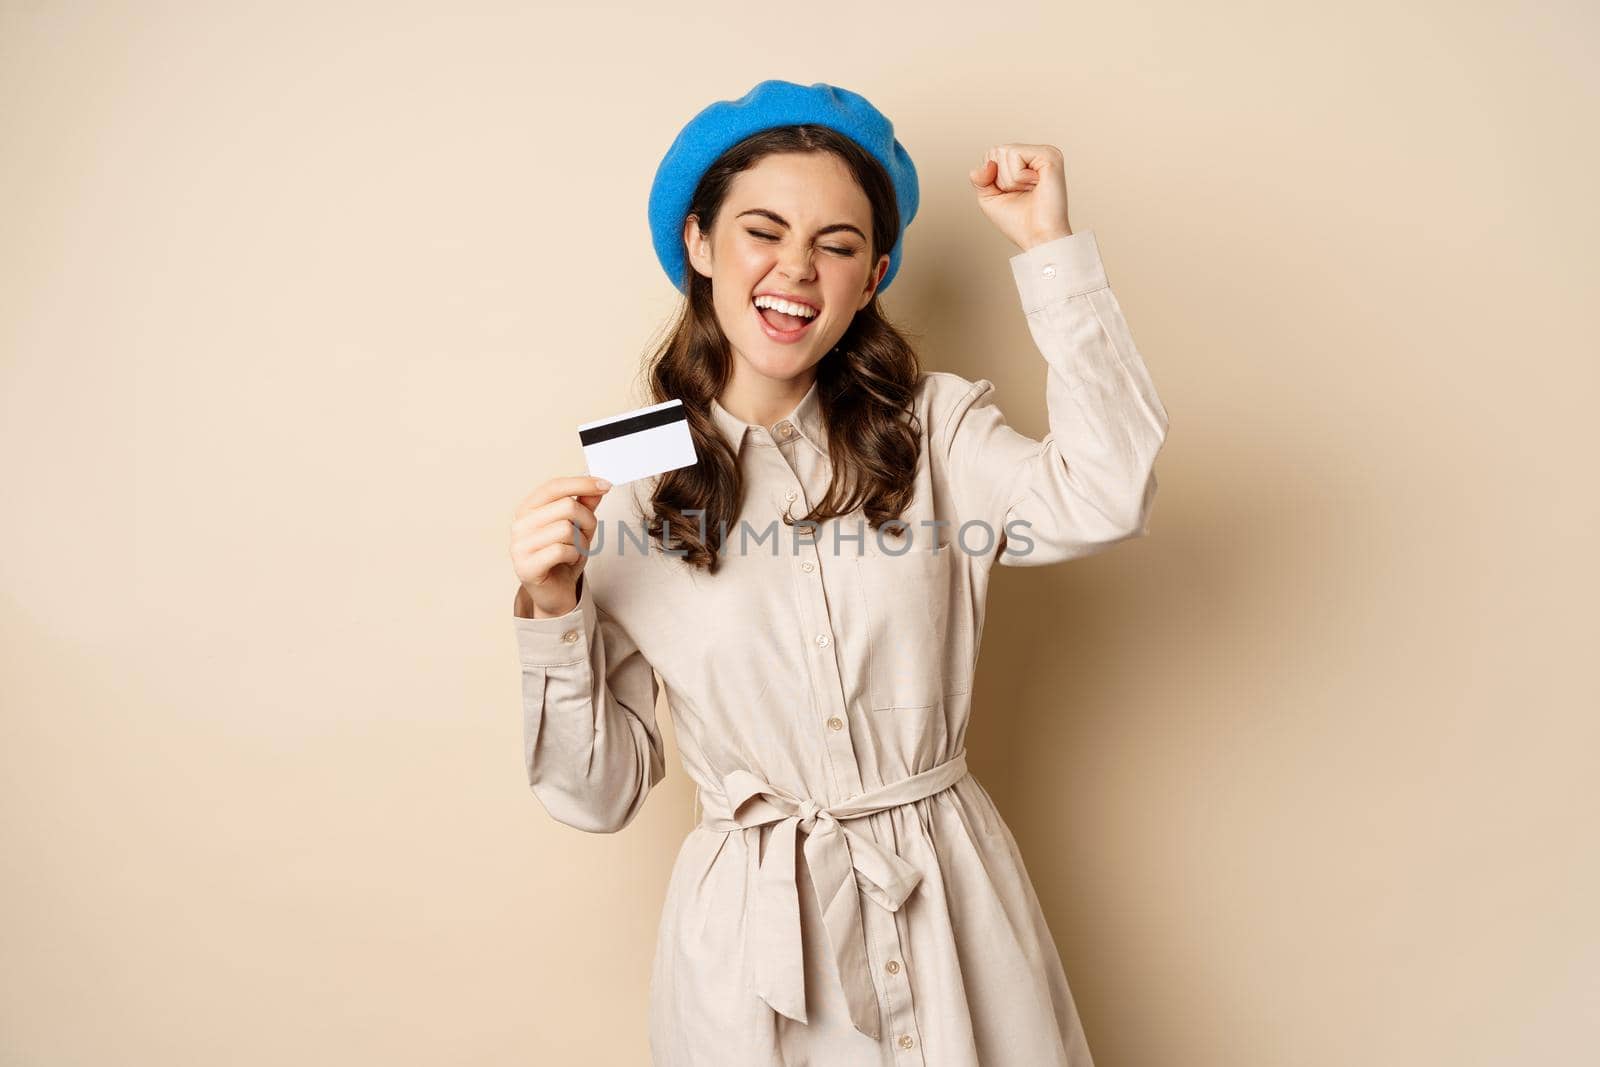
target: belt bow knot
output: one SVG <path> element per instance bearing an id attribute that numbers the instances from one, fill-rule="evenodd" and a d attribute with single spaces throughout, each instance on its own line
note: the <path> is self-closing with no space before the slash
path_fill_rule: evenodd
<path id="1" fill-rule="evenodd" d="M 743 768 L 724 775 L 721 796 L 705 792 L 705 828 L 723 832 L 769 825 L 773 828 L 760 862 L 745 930 L 745 950 L 752 966 L 756 992 L 774 1010 L 796 1021 L 807 1023 L 800 905 L 796 872 L 797 834 L 804 832 L 804 860 L 822 914 L 832 958 L 855 1029 L 877 1040 L 881 1035 L 881 1017 L 867 957 L 860 899 L 862 894 L 890 912 L 897 911 L 923 877 L 919 870 L 849 822 L 939 793 L 967 774 L 965 750 L 955 757 L 928 770 L 831 806 L 767 783 Z"/>
<path id="2" fill-rule="evenodd" d="M 824 811 L 815 800 L 808 797 L 800 800 L 798 816 L 798 828 L 809 834 L 814 828 L 818 813 Z"/>

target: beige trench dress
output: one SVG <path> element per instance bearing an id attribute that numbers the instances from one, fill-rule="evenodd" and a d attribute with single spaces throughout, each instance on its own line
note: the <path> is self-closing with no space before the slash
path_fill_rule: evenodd
<path id="1" fill-rule="evenodd" d="M 556 619 L 513 618 L 522 671 L 527 780 L 550 817 L 587 832 L 610 833 L 628 826 L 666 771 L 655 703 L 664 686 L 685 771 L 695 784 L 699 820 L 680 846 L 660 920 L 650 988 L 649 1035 L 655 1067 L 913 1067 L 1091 1067 L 1090 1051 L 1051 935 L 1012 834 L 983 787 L 966 768 L 965 742 L 991 566 L 1040 566 L 1082 557 L 1146 532 L 1168 418 L 1104 273 L 1092 230 L 1040 244 L 1009 260 L 1030 332 L 1043 358 L 1049 433 L 1041 442 L 1007 425 L 989 381 L 930 371 L 918 384 L 914 407 L 924 429 L 914 497 L 899 535 L 874 532 L 860 512 L 820 524 L 812 537 L 780 522 L 785 511 L 800 519 L 829 483 L 828 437 L 815 386 L 788 416 L 769 426 L 747 425 L 715 402 L 711 413 L 739 456 L 746 491 L 717 576 L 686 568 L 644 535 L 642 515 L 654 478 L 621 485 L 602 499 L 575 610 Z"/>

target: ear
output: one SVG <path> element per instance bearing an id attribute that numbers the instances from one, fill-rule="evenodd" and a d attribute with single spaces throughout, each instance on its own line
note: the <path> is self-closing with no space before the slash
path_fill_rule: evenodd
<path id="1" fill-rule="evenodd" d="M 865 307 L 871 300 L 887 271 L 890 263 L 890 255 L 884 254 L 879 259 L 870 278 L 857 307 L 858 311 Z"/>
<path id="2" fill-rule="evenodd" d="M 697 215 L 691 214 L 686 217 L 683 232 L 683 240 L 688 261 L 695 271 L 709 279 L 712 275 L 712 264 L 710 250 L 710 238 L 700 230 Z"/>

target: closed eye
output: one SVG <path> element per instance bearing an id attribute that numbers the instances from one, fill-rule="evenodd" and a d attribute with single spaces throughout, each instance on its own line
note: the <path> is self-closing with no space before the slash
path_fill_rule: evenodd
<path id="1" fill-rule="evenodd" d="M 824 246 L 825 250 L 846 257 L 855 256 L 855 250 L 851 248 L 832 246 Z M 774 241 L 779 240 L 778 235 L 763 231 L 747 229 L 747 233 L 762 239 Z"/>

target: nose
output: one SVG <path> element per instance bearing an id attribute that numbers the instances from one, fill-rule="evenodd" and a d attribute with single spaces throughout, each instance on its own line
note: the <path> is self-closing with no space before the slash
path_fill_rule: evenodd
<path id="1" fill-rule="evenodd" d="M 810 250 L 802 246 L 794 246 L 779 253 L 779 273 L 790 279 L 800 279 L 809 277 L 813 269 L 813 258 Z"/>

